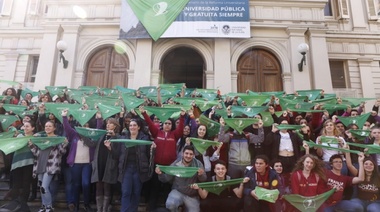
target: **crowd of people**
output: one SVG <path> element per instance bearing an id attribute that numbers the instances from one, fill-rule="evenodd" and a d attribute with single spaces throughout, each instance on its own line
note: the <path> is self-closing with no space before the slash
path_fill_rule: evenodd
<path id="1" fill-rule="evenodd" d="M 146 203 L 146 211 L 210 211 L 301 211 L 312 208 L 316 211 L 380 211 L 380 176 L 378 171 L 380 164 L 380 117 L 378 113 L 380 102 L 376 100 L 372 110 L 365 113 L 366 100 L 351 98 L 345 99 L 329 94 L 325 94 L 323 90 L 298 92 L 290 95 L 282 92 L 255 93 L 251 91 L 222 95 L 216 90 L 197 89 L 187 92 L 186 86 L 174 84 L 135 90 L 123 88 L 115 89 L 104 89 L 93 87 L 84 87 L 76 89 L 61 87 L 37 93 L 21 88 L 9 88 L 4 91 L 0 108 L 0 118 L 17 117 L 9 122 L 1 122 L 0 135 L 28 139 L 27 144 L 8 154 L 1 153 L 0 172 L 10 177 L 11 188 L 4 198 L 17 202 L 19 211 L 29 211 L 27 201 L 35 198 L 39 186 L 42 204 L 39 212 L 52 212 L 58 187 L 63 178 L 68 211 L 78 211 L 81 207 L 86 211 L 109 212 L 115 199 L 120 199 L 122 212 L 137 211 L 142 198 Z M 46 140 L 56 138 L 57 143 L 43 148 L 32 138 L 36 137 Z M 79 130 L 83 128 L 94 129 L 104 134 L 96 138 L 87 135 Z M 312 202 L 314 197 L 326 194 L 333 189 L 324 203 Z M 85 121 L 79 120 L 78 111 L 94 112 Z M 290 200 L 297 194 L 306 200 L 300 206 Z M 265 198 L 260 189 L 273 198 L 269 200 Z M 212 187 L 227 185 L 217 192 Z M 170 168 L 181 170 L 174 175 Z M 200 149 L 199 143 L 210 144 Z M 211 189 L 206 186 L 207 182 L 213 182 Z M 160 203 L 160 199 L 165 199 L 165 207 Z M 278 195 L 268 194 L 272 191 L 278 191 Z M 95 200 L 96 208 L 90 205 Z M 79 199 L 82 193 L 83 205 Z M 4 148 L 0 140 L 0 149 Z"/>

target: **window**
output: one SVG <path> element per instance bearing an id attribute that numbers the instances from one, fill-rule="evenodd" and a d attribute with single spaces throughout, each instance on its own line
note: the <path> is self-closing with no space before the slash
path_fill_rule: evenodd
<path id="1" fill-rule="evenodd" d="M 380 15 L 379 12 L 379 0 L 366 0 L 367 12 L 368 16 L 368 20 L 378 20 L 378 16 Z"/>
<path id="2" fill-rule="evenodd" d="M 335 0 L 334 11 L 335 14 L 337 19 L 348 19 L 350 14 L 349 13 L 349 9 L 348 0 Z"/>
<path id="3" fill-rule="evenodd" d="M 31 56 L 29 60 L 29 68 L 27 72 L 25 82 L 29 82 L 34 83 L 35 81 L 37 70 L 39 60 L 39 56 Z"/>
<path id="4" fill-rule="evenodd" d="M 325 6 L 324 11 L 324 15 L 327 16 L 333 16 L 332 9 L 331 0 L 328 0 L 328 1 Z"/>
<path id="5" fill-rule="evenodd" d="M 329 61 L 330 67 L 330 71 L 332 82 L 333 89 L 334 88 L 347 88 L 346 76 L 345 71 L 344 65 L 344 61 L 337 61 L 333 60 L 335 61 Z"/>

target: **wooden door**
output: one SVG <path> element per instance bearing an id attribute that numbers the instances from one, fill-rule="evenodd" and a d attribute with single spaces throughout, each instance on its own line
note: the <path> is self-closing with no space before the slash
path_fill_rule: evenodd
<path id="1" fill-rule="evenodd" d="M 250 49 L 241 55 L 238 61 L 237 69 L 238 71 L 238 92 L 244 92 L 248 89 L 252 91 L 258 92 L 277 91 L 283 91 L 283 85 L 281 75 L 281 67 L 276 57 L 268 51 L 260 49 Z"/>
<path id="2" fill-rule="evenodd" d="M 96 86 L 108 88 L 111 88 L 117 85 L 125 87 L 128 87 L 128 76 L 127 71 L 129 67 L 129 62 L 127 56 L 123 54 L 119 54 L 115 51 L 113 47 L 108 47 L 103 49 L 102 49 L 95 53 L 90 60 L 87 71 L 86 81 L 85 85 L 90 86 Z"/>

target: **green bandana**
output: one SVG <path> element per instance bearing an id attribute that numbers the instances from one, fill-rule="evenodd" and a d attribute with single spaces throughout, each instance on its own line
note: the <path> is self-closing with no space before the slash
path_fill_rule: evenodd
<path id="1" fill-rule="evenodd" d="M 120 92 L 124 94 L 130 94 L 134 95 L 136 91 L 136 90 L 128 88 L 126 88 L 119 86 L 115 86 L 114 88 L 118 90 Z"/>
<path id="2" fill-rule="evenodd" d="M 197 89 L 194 91 L 198 94 L 202 95 L 202 98 L 204 98 L 208 100 L 209 101 L 211 101 L 215 99 L 217 95 L 217 89 Z"/>
<path id="3" fill-rule="evenodd" d="M 337 148 L 326 145 L 323 145 L 317 144 L 311 141 L 305 141 L 309 146 L 310 148 L 314 147 L 327 149 L 329 150 L 333 150 L 337 151 L 346 152 L 357 154 L 361 153 L 359 152 L 361 151 L 351 150 L 350 150 L 342 148 Z"/>
<path id="4" fill-rule="evenodd" d="M 150 145 L 154 142 L 144 140 L 140 140 L 124 139 L 110 139 L 110 142 L 119 142 L 124 143 L 126 148 L 127 148 L 139 145 Z"/>
<path id="5" fill-rule="evenodd" d="M 257 186 L 256 186 L 255 190 L 256 196 L 257 196 L 259 200 L 263 200 L 271 203 L 275 203 L 278 198 L 279 194 L 280 193 L 278 189 L 274 189 L 274 190 L 267 189 Z"/>
<path id="6" fill-rule="evenodd" d="M 302 128 L 304 126 L 298 125 L 282 124 L 278 125 L 275 127 L 280 130 L 298 130 Z"/>
<path id="7" fill-rule="evenodd" d="M 219 123 L 212 120 L 208 118 L 202 114 L 199 118 L 200 123 L 206 126 L 207 128 L 207 132 L 209 137 L 213 137 L 218 134 L 220 129 L 220 125 Z"/>
<path id="8" fill-rule="evenodd" d="M 95 94 L 90 96 L 85 97 L 86 102 L 88 106 L 92 109 L 95 109 L 97 106 L 102 105 L 117 106 L 121 106 L 121 100 L 120 100 L 117 98 L 112 97 L 108 97 L 96 95 Z"/>
<path id="9" fill-rule="evenodd" d="M 335 111 L 339 110 L 343 110 L 347 109 L 347 106 L 349 105 L 343 104 L 323 104 L 322 108 L 328 111 L 330 114 Z"/>
<path id="10" fill-rule="evenodd" d="M 4 104 L 3 107 L 6 111 L 10 112 L 11 111 L 16 114 L 17 114 L 17 115 L 21 113 L 27 109 L 27 107 L 22 105 L 6 104 Z"/>
<path id="11" fill-rule="evenodd" d="M 0 140 L 14 137 L 15 132 L 9 131 L 7 132 L 0 133 Z"/>
<path id="12" fill-rule="evenodd" d="M 138 90 L 144 95 L 149 97 L 150 96 L 157 96 L 157 87 L 155 86 L 142 86 L 144 87 L 140 87 Z"/>
<path id="13" fill-rule="evenodd" d="M 204 111 L 210 108 L 219 104 L 219 101 L 206 101 L 202 99 L 196 99 L 195 102 L 197 106 L 198 106 L 201 111 Z"/>
<path id="14" fill-rule="evenodd" d="M 232 128 L 237 131 L 241 134 L 246 127 L 255 123 L 258 123 L 259 121 L 258 119 L 250 118 L 231 118 L 229 119 L 225 119 L 225 123 Z"/>
<path id="15" fill-rule="evenodd" d="M 145 107 L 146 110 L 151 113 L 155 115 L 163 122 L 167 120 L 176 112 L 178 112 L 178 109 L 176 108 L 170 108 L 152 107 Z"/>
<path id="16" fill-rule="evenodd" d="M 14 81 L 6 80 L 0 80 L 0 83 L 3 83 L 13 86 L 19 85 L 19 83 Z"/>
<path id="17" fill-rule="evenodd" d="M 186 83 L 176 83 L 172 84 L 159 84 L 159 87 L 162 89 L 169 89 L 174 88 L 178 90 L 181 90 L 185 84 Z"/>
<path id="18" fill-rule="evenodd" d="M 64 142 L 66 138 L 67 137 L 33 137 L 29 139 L 31 140 L 31 142 L 36 145 L 39 149 L 44 150 L 50 147 L 56 146 Z"/>
<path id="19" fill-rule="evenodd" d="M 79 122 L 81 126 L 84 126 L 97 112 L 97 110 L 74 110 L 70 111 L 73 117 Z"/>
<path id="20" fill-rule="evenodd" d="M 166 174 L 178 177 L 188 178 L 192 177 L 198 172 L 199 168 L 197 167 L 187 167 L 169 166 L 165 166 L 157 165 L 157 167 L 159 167 L 161 171 L 166 173 Z"/>
<path id="21" fill-rule="evenodd" d="M 369 100 L 373 100 L 377 98 L 342 98 L 343 103 L 348 102 L 350 104 L 351 104 L 352 107 L 356 107 L 360 105 L 363 102 L 365 102 Z"/>
<path id="22" fill-rule="evenodd" d="M 62 114 L 61 116 L 63 110 L 68 110 L 68 114 L 66 115 L 70 115 L 72 110 L 77 110 L 83 105 L 78 104 L 74 104 L 58 103 L 45 103 L 45 106 L 48 111 L 48 112 L 53 113 L 56 118 L 62 123 L 63 122 L 62 118 Z"/>
<path id="23" fill-rule="evenodd" d="M 21 93 L 21 97 L 25 99 L 26 94 L 30 93 L 32 96 L 33 97 L 37 96 L 40 94 L 36 91 L 33 91 L 27 88 L 26 88 L 22 90 Z"/>
<path id="24" fill-rule="evenodd" d="M 118 90 L 116 89 L 104 88 L 100 88 L 99 92 L 104 95 L 108 96 L 110 95 L 114 95 L 118 94 Z"/>
<path id="25" fill-rule="evenodd" d="M 321 89 L 318 89 L 314 90 L 301 90 L 295 91 L 301 96 L 308 96 L 308 99 L 311 100 L 315 100 L 319 97 L 320 93 L 323 90 Z"/>
<path id="26" fill-rule="evenodd" d="M 356 130 L 350 129 L 349 131 L 352 135 L 353 136 L 360 140 L 362 140 L 370 135 L 370 130 Z"/>
<path id="27" fill-rule="evenodd" d="M 333 105 L 337 104 L 337 100 L 336 97 L 326 98 L 326 97 L 322 99 L 318 99 L 311 102 L 316 103 L 320 103 Z"/>
<path id="28" fill-rule="evenodd" d="M 225 180 L 221 181 L 217 181 L 201 183 L 197 183 L 198 187 L 208 191 L 217 195 L 221 195 L 219 194 L 228 187 L 232 185 L 236 185 L 237 184 L 242 183 L 244 178 L 236 178 L 238 179 Z M 191 186 L 190 184 L 189 186 Z"/>
<path id="29" fill-rule="evenodd" d="M 67 88 L 67 86 L 45 86 L 45 88 L 49 93 L 52 97 L 56 95 L 60 97 L 63 97 L 65 92 Z"/>
<path id="30" fill-rule="evenodd" d="M 10 96 L 6 96 L 0 95 L 0 101 L 3 101 L 3 99 L 5 104 L 10 104 L 10 100 L 14 97 Z"/>
<path id="31" fill-rule="evenodd" d="M 5 130 L 16 121 L 20 119 L 17 118 L 17 116 L 11 115 L 0 115 L 1 126 L 3 130 Z"/>
<path id="32" fill-rule="evenodd" d="M 299 210 L 303 212 L 316 212 L 319 208 L 335 191 L 335 189 L 331 189 L 331 190 L 319 195 L 308 197 L 303 196 L 296 194 L 292 194 L 284 195 L 283 198 Z"/>
<path id="33" fill-rule="evenodd" d="M 333 144 L 339 144 L 339 139 L 335 137 L 324 136 L 320 136 L 320 139 L 322 143 Z"/>
<path id="34" fill-rule="evenodd" d="M 124 104 L 125 108 L 126 106 L 127 111 L 129 111 L 136 108 L 137 107 L 144 103 L 145 100 L 142 98 L 138 98 L 134 96 L 132 96 L 128 94 L 123 93 L 122 96 L 122 97 Z"/>
<path id="35" fill-rule="evenodd" d="M 321 113 L 325 111 L 323 110 L 317 110 L 303 109 L 291 109 L 292 112 L 303 113 Z"/>
<path id="36" fill-rule="evenodd" d="M 362 115 L 353 117 L 348 117 L 338 116 L 338 118 L 346 127 L 351 124 L 355 124 L 360 128 L 362 128 L 365 123 L 369 117 L 371 113 L 367 113 Z"/>
<path id="37" fill-rule="evenodd" d="M 245 102 L 248 107 L 258 106 L 262 106 L 269 98 L 270 100 L 270 96 L 262 95 L 258 96 L 254 96 L 245 94 L 242 94 L 238 96 Z"/>
<path id="38" fill-rule="evenodd" d="M 194 146 L 200 154 L 204 154 L 208 147 L 213 146 L 217 146 L 221 143 L 217 142 L 208 140 L 194 138 L 190 138 L 190 140 Z"/>
<path id="39" fill-rule="evenodd" d="M 100 139 L 101 137 L 107 133 L 107 131 L 105 130 L 89 128 L 79 127 L 75 127 L 75 129 L 78 133 L 79 134 L 83 136 L 91 139 L 96 141 Z"/>
<path id="40" fill-rule="evenodd" d="M 102 115 L 103 120 L 104 119 L 107 119 L 108 117 L 112 117 L 111 116 L 121 112 L 121 107 L 119 106 L 112 106 L 100 104 L 99 103 L 98 107 Z"/>
<path id="41" fill-rule="evenodd" d="M 274 122 L 273 118 L 270 112 L 261 112 L 260 115 L 262 116 L 263 126 L 267 127 L 271 126 Z"/>
<path id="42" fill-rule="evenodd" d="M 347 142 L 348 145 L 353 146 L 360 147 L 364 149 L 368 149 L 369 150 L 364 152 L 367 154 L 379 154 L 380 152 L 380 146 L 372 144 L 361 144 L 349 142 Z"/>
<path id="43" fill-rule="evenodd" d="M 173 101 L 178 103 L 182 105 L 191 105 L 192 102 L 196 102 L 194 101 L 198 99 L 199 100 L 201 99 L 199 98 L 183 97 L 177 97 L 173 98 Z"/>
<path id="44" fill-rule="evenodd" d="M 161 36 L 169 27 L 172 23 L 182 11 L 189 1 L 190 0 L 168 0 L 160 2 L 159 1 L 139 0 L 126 0 L 134 13 L 141 22 L 147 31 L 154 41 L 157 41 Z"/>
<path id="45" fill-rule="evenodd" d="M 10 153 L 14 152 L 24 147 L 28 144 L 29 139 L 33 137 L 31 136 L 27 136 L 29 137 L 19 137 L 15 138 L 1 139 L 0 142 L 0 150 L 1 150 L 7 155 Z"/>
<path id="46" fill-rule="evenodd" d="M 36 109 L 32 109 L 34 110 L 25 110 L 18 114 L 16 113 L 19 117 L 23 118 L 27 115 L 33 115 L 34 117 L 34 113 L 38 110 Z"/>
<path id="47" fill-rule="evenodd" d="M 284 95 L 284 91 L 279 91 L 263 92 L 254 92 L 249 90 L 248 93 L 250 95 L 256 96 L 261 95 L 271 96 L 280 97 Z"/>
<path id="48" fill-rule="evenodd" d="M 249 107 L 237 106 L 231 106 L 231 112 L 233 117 L 238 116 L 242 116 L 240 115 L 244 114 L 249 117 L 252 117 L 268 109 L 268 107 L 264 106 Z"/>

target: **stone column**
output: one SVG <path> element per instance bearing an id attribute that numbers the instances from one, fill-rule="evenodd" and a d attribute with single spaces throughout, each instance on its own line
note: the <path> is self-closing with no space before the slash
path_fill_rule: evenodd
<path id="1" fill-rule="evenodd" d="M 215 57 L 214 74 L 214 88 L 218 88 L 221 92 L 222 93 L 228 93 L 232 91 L 233 90 L 231 78 L 231 58 L 230 39 L 215 39 L 214 53 Z"/>
<path id="2" fill-rule="evenodd" d="M 152 40 L 150 39 L 138 39 L 136 42 L 136 63 L 134 73 L 134 79 L 133 84 L 129 85 L 132 86 L 130 87 L 136 89 L 142 86 L 149 86 L 151 83 L 151 75 L 152 53 Z"/>
<path id="3" fill-rule="evenodd" d="M 9 52 L 5 54 L 4 54 L 6 62 L 5 61 L 4 74 L 2 78 L 2 79 L 11 81 L 15 81 L 17 65 L 19 54 L 16 52 Z"/>

